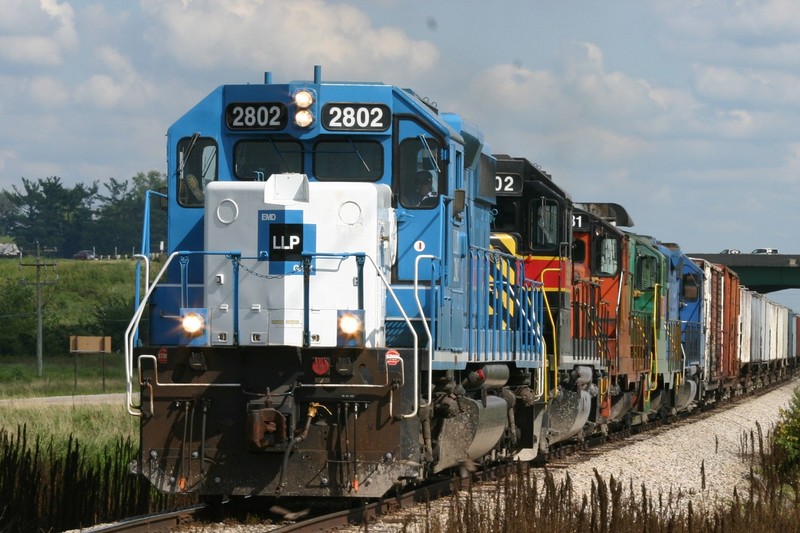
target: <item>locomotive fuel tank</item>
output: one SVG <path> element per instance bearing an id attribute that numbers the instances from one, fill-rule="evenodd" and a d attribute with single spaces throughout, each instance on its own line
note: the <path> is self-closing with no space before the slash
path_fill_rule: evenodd
<path id="1" fill-rule="evenodd" d="M 591 385 L 592 373 L 589 367 L 578 367 L 572 372 L 574 383 L 572 388 L 560 388 L 558 394 L 551 402 L 545 415 L 545 421 L 548 432 L 540 442 L 540 451 L 547 451 L 548 446 L 571 438 L 579 434 L 591 415 L 592 397 L 596 392 Z"/>
<path id="2" fill-rule="evenodd" d="M 435 472 L 476 460 L 490 451 L 499 441 L 507 426 L 509 405 L 503 398 L 489 395 L 482 400 L 465 397 L 458 398 L 459 413 L 454 416 L 441 420 L 434 455 L 436 457 Z"/>

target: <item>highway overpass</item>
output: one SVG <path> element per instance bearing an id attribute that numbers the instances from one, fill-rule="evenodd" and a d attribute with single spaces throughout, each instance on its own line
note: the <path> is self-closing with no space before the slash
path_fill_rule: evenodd
<path id="1" fill-rule="evenodd" d="M 738 274 L 740 281 L 750 289 L 760 293 L 766 293 L 788 289 L 800 288 L 800 255 L 778 254 L 767 255 L 742 253 L 738 254 L 724 254 L 686 253 L 690 257 L 695 257 L 704 259 L 712 263 L 726 265 Z"/>

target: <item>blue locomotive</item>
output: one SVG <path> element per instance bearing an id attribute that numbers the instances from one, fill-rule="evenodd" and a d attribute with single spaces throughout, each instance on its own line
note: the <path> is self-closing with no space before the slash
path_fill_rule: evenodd
<path id="1" fill-rule="evenodd" d="M 540 283 L 526 279 L 521 260 L 490 248 L 490 227 L 495 199 L 495 163 L 478 128 L 457 115 L 441 112 L 411 91 L 379 83 L 325 83 L 317 67 L 313 80 L 279 84 L 235 85 L 220 86 L 174 123 L 168 132 L 167 257 L 156 274 L 145 239 L 138 308 L 128 339 L 131 386 L 139 386 L 140 406 L 129 400 L 129 410 L 141 418 L 140 472 L 162 491 L 220 495 L 277 495 L 375 497 L 434 473 L 496 453 L 510 457 L 522 447 L 535 448 L 534 409 L 543 394 L 542 292 Z"/>

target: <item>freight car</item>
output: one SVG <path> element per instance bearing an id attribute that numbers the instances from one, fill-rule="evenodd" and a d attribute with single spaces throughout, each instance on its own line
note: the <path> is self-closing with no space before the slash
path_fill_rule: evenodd
<path id="1" fill-rule="evenodd" d="M 136 283 L 137 306 L 125 338 L 129 412 L 140 419 L 141 450 L 135 469 L 161 491 L 216 497 L 230 495 L 374 498 L 445 471 L 480 461 L 531 460 L 566 442 L 692 408 L 722 390 L 739 392 L 781 376 L 796 352 L 796 317 L 741 288 L 740 341 L 735 345 L 741 366 L 708 351 L 707 329 L 717 309 L 705 265 L 688 260 L 678 247 L 623 230 L 633 222 L 617 204 L 576 204 L 544 171 L 524 159 L 492 154 L 480 129 L 457 114 L 443 112 L 412 91 L 378 83 L 324 82 L 318 66 L 312 80 L 273 84 L 269 73 L 262 84 L 220 86 L 178 119 L 167 131 L 168 190 L 154 194 L 167 209 L 167 254 L 151 265 L 148 204 Z"/>

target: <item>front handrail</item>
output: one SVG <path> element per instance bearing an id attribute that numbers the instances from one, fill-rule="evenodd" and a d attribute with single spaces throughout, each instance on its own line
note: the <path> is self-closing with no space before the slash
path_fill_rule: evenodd
<path id="1" fill-rule="evenodd" d="M 159 280 L 160 280 L 175 257 L 179 256 L 182 252 L 176 251 L 169 256 L 151 285 L 147 285 L 145 294 L 138 303 L 138 305 L 124 335 L 125 364 L 126 368 L 126 406 L 128 413 L 134 416 L 141 416 L 141 406 L 136 407 L 133 403 L 133 332 L 138 331 L 138 327 L 146 305 Z"/>
<path id="2" fill-rule="evenodd" d="M 129 413 L 134 416 L 141 416 L 141 406 L 136 407 L 133 403 L 133 350 L 134 332 L 138 331 L 138 327 L 147 304 L 154 290 L 172 262 L 177 257 L 181 257 L 200 254 L 209 255 L 222 255 L 231 256 L 240 255 L 240 252 L 206 252 L 184 251 L 174 251 L 167 259 L 152 283 L 148 286 L 145 294 L 139 303 L 135 311 L 130 323 L 126 329 L 124 336 L 124 342 L 127 384 L 126 385 L 126 406 Z"/>
<path id="3" fill-rule="evenodd" d="M 141 405 L 137 406 L 133 405 L 133 354 L 134 334 L 137 330 L 147 304 L 152 294 L 162 277 L 176 257 L 187 257 L 193 255 L 222 255 L 233 258 L 236 262 L 241 259 L 241 252 L 237 251 L 218 252 L 198 251 L 175 251 L 167 259 L 152 284 L 148 283 L 146 293 L 140 302 L 126 331 L 124 338 L 127 384 L 126 388 L 127 404 L 127 411 L 134 416 L 141 416 Z M 307 256 L 330 257 L 345 257 L 367 258 L 398 307 L 414 339 L 414 410 L 410 413 L 400 415 L 404 418 L 410 418 L 417 415 L 419 407 L 419 377 L 418 336 L 412 325 L 410 320 L 391 285 L 373 258 L 367 254 L 359 252 L 335 254 L 329 253 L 303 254 Z M 385 384 L 300 384 L 299 387 L 314 387 L 318 388 L 333 387 L 366 388 L 384 388 L 392 385 L 389 381 L 389 373 L 387 368 Z M 242 386 L 238 383 L 188 383 L 172 384 L 159 382 L 156 374 L 156 384 L 163 387 L 231 387 Z M 401 358 L 401 379 L 400 386 L 405 385 L 405 366 Z M 140 359 L 156 359 L 151 355 L 141 355 Z M 138 375 L 140 386 L 143 382 L 140 368 Z M 390 398 L 390 413 L 392 417 L 392 398 Z"/>

